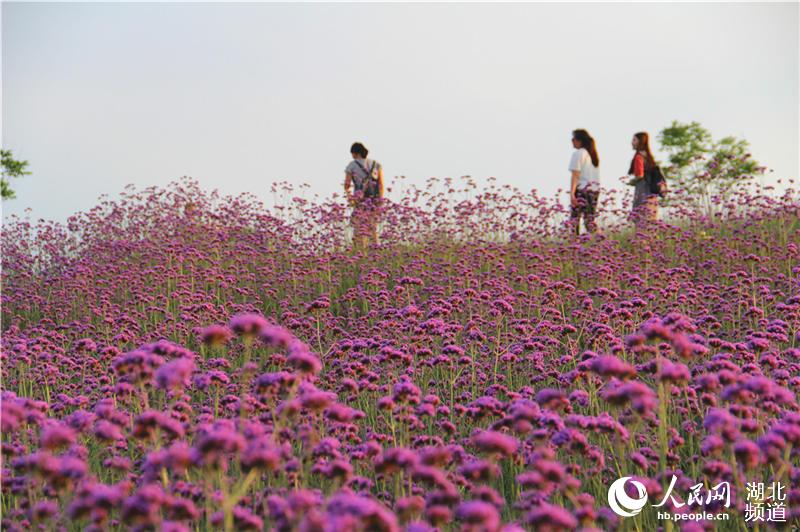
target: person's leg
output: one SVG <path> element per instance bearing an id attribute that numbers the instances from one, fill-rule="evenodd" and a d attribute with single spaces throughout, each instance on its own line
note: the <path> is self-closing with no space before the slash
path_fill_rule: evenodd
<path id="1" fill-rule="evenodd" d="M 647 216 L 648 220 L 653 222 L 657 220 L 658 206 L 658 196 L 653 195 L 648 198 L 647 207 Z"/>
<path id="2" fill-rule="evenodd" d="M 371 224 L 371 232 L 372 240 L 373 244 L 377 246 L 379 243 L 378 226 L 381 219 L 383 207 L 383 203 L 380 199 L 376 199 L 373 208 L 372 208 L 370 224 Z"/>
<path id="3" fill-rule="evenodd" d="M 637 230 L 643 227 L 645 223 L 645 218 L 643 215 L 644 205 L 639 205 L 634 209 L 632 217 Z"/>
<path id="4" fill-rule="evenodd" d="M 580 191 L 576 191 L 576 200 L 577 205 L 573 206 L 571 203 L 570 208 L 570 219 L 569 223 L 572 227 L 571 226 L 570 230 L 575 232 L 576 236 L 580 234 L 580 224 L 582 212 L 582 205 L 581 207 L 582 199 L 580 193 Z"/>
<path id="5" fill-rule="evenodd" d="M 361 249 L 366 250 L 369 246 L 371 237 L 370 232 L 370 226 L 369 217 L 368 213 L 362 213 L 360 221 L 360 242 L 359 242 Z"/>
<path id="6" fill-rule="evenodd" d="M 378 221 L 377 214 L 373 214 L 372 218 L 370 221 L 370 234 L 372 243 L 377 246 L 379 242 L 378 239 Z"/>
<path id="7" fill-rule="evenodd" d="M 579 235 L 580 233 L 581 214 L 579 210 L 570 220 L 570 229 L 575 235 Z"/>
<path id="8" fill-rule="evenodd" d="M 370 245 L 377 242 L 377 221 L 375 208 L 369 199 L 365 199 L 358 207 L 357 217 L 358 237 L 359 244 L 363 249 L 367 249 Z"/>
<path id="9" fill-rule="evenodd" d="M 585 197 L 586 205 L 584 217 L 584 223 L 588 232 L 593 233 L 597 231 L 596 216 L 597 204 L 599 196 L 599 191 L 585 191 Z"/>
<path id="10" fill-rule="evenodd" d="M 354 250 L 359 250 L 365 248 L 365 223 L 363 211 L 363 207 L 359 205 L 354 207 L 353 213 L 351 218 L 353 230 L 353 246 Z"/>
<path id="11" fill-rule="evenodd" d="M 356 249 L 357 245 L 358 230 L 356 220 L 356 212 L 354 207 L 350 217 L 350 226 L 352 230 L 352 238 L 351 247 L 354 251 Z"/>
<path id="12" fill-rule="evenodd" d="M 364 248 L 366 249 L 371 245 L 377 243 L 377 226 L 375 220 L 375 216 L 374 209 L 370 206 L 365 206 L 362 219 L 362 233 Z"/>
<path id="13" fill-rule="evenodd" d="M 636 209 L 636 222 L 637 228 L 647 232 L 655 219 L 655 215 L 653 199 L 654 196 L 648 194 L 642 197 L 639 204 Z"/>
<path id="14" fill-rule="evenodd" d="M 641 202 L 636 210 L 636 226 L 637 230 L 646 233 L 650 230 L 650 227 L 655 219 L 654 216 L 652 197 L 648 195 L 642 198 Z"/>

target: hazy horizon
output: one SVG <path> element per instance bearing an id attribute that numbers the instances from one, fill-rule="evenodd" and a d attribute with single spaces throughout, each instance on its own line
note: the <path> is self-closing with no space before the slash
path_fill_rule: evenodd
<path id="1" fill-rule="evenodd" d="M 409 183 L 421 184 L 430 176 L 457 178 L 469 174 L 480 183 L 492 176 L 502 183 L 549 196 L 567 185 L 571 129 L 586 127 L 598 141 L 602 186 L 620 188 L 617 178 L 626 172 L 631 155 L 630 136 L 639 129 L 655 134 L 673 120 L 701 122 L 717 138 L 731 134 L 749 140 L 754 158 L 775 171 L 763 180 L 798 178 L 798 76 L 798 4 L 99 4 L 2 3 L 3 147 L 29 162 L 33 175 L 11 180 L 18 199 L 3 202 L 3 218 L 31 208 L 33 217 L 59 220 L 95 205 L 101 193 L 116 197 L 128 183 L 140 188 L 168 183 L 188 174 L 206 188 L 229 194 L 252 192 L 268 202 L 271 182 L 310 183 L 306 196 L 340 193 L 350 143 L 359 139 L 383 165 L 387 176 L 404 175 Z"/>

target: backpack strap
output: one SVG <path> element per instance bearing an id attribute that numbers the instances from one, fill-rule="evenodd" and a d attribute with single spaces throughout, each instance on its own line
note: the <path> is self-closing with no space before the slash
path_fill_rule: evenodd
<path id="1" fill-rule="evenodd" d="M 367 169 L 357 160 L 354 160 L 354 161 L 359 168 L 366 174 L 367 173 Z"/>
<path id="2" fill-rule="evenodd" d="M 363 170 L 366 175 L 367 178 L 372 178 L 373 173 L 377 164 L 377 162 L 373 160 L 371 166 L 369 170 L 357 160 L 355 160 L 356 164 Z"/>

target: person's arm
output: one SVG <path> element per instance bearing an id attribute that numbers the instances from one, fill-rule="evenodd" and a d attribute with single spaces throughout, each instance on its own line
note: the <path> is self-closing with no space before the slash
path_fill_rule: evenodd
<path id="1" fill-rule="evenodd" d="M 579 180 L 580 175 L 580 171 L 574 170 L 571 173 L 570 197 L 570 201 L 572 206 L 577 206 L 577 202 L 576 193 L 577 187 Z"/>
<path id="2" fill-rule="evenodd" d="M 570 202 L 573 207 L 577 206 L 576 190 L 579 182 L 581 163 L 580 159 L 582 151 L 576 150 L 573 154 L 570 161 L 569 168 L 571 172 L 570 195 Z"/>
<path id="3" fill-rule="evenodd" d="M 379 191 L 379 198 L 383 199 L 384 195 L 384 182 L 382 166 L 378 168 Z"/>
<path id="4" fill-rule="evenodd" d="M 350 173 L 346 172 L 345 175 L 345 180 L 344 185 L 345 195 L 348 201 L 348 202 L 352 202 L 352 196 L 351 192 L 352 180 Z"/>

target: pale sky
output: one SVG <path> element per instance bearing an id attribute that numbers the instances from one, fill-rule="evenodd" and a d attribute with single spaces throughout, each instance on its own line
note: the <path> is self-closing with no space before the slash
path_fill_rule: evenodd
<path id="1" fill-rule="evenodd" d="M 798 4 L 199 4 L 58 4 L 5 2 L 2 6 L 2 146 L 28 162 L 33 175 L 12 182 L 19 198 L 3 204 L 4 217 L 31 207 L 33 217 L 64 220 L 69 214 L 92 207 L 101 193 L 115 197 L 127 185 L 163 185 L 185 174 L 197 178 L 204 187 L 228 193 L 253 192 L 269 202 L 272 181 L 307 182 L 321 197 L 340 191 L 352 141 L 362 140 L 389 176 L 405 174 L 410 182 L 423 183 L 428 176 L 496 176 L 500 182 L 550 195 L 568 183 L 571 129 L 586 128 L 597 140 L 603 186 L 615 186 L 629 166 L 631 134 L 642 129 L 654 135 L 674 119 L 700 122 L 716 136 L 735 135 L 750 140 L 755 158 L 775 171 L 766 180 L 798 177 Z"/>

